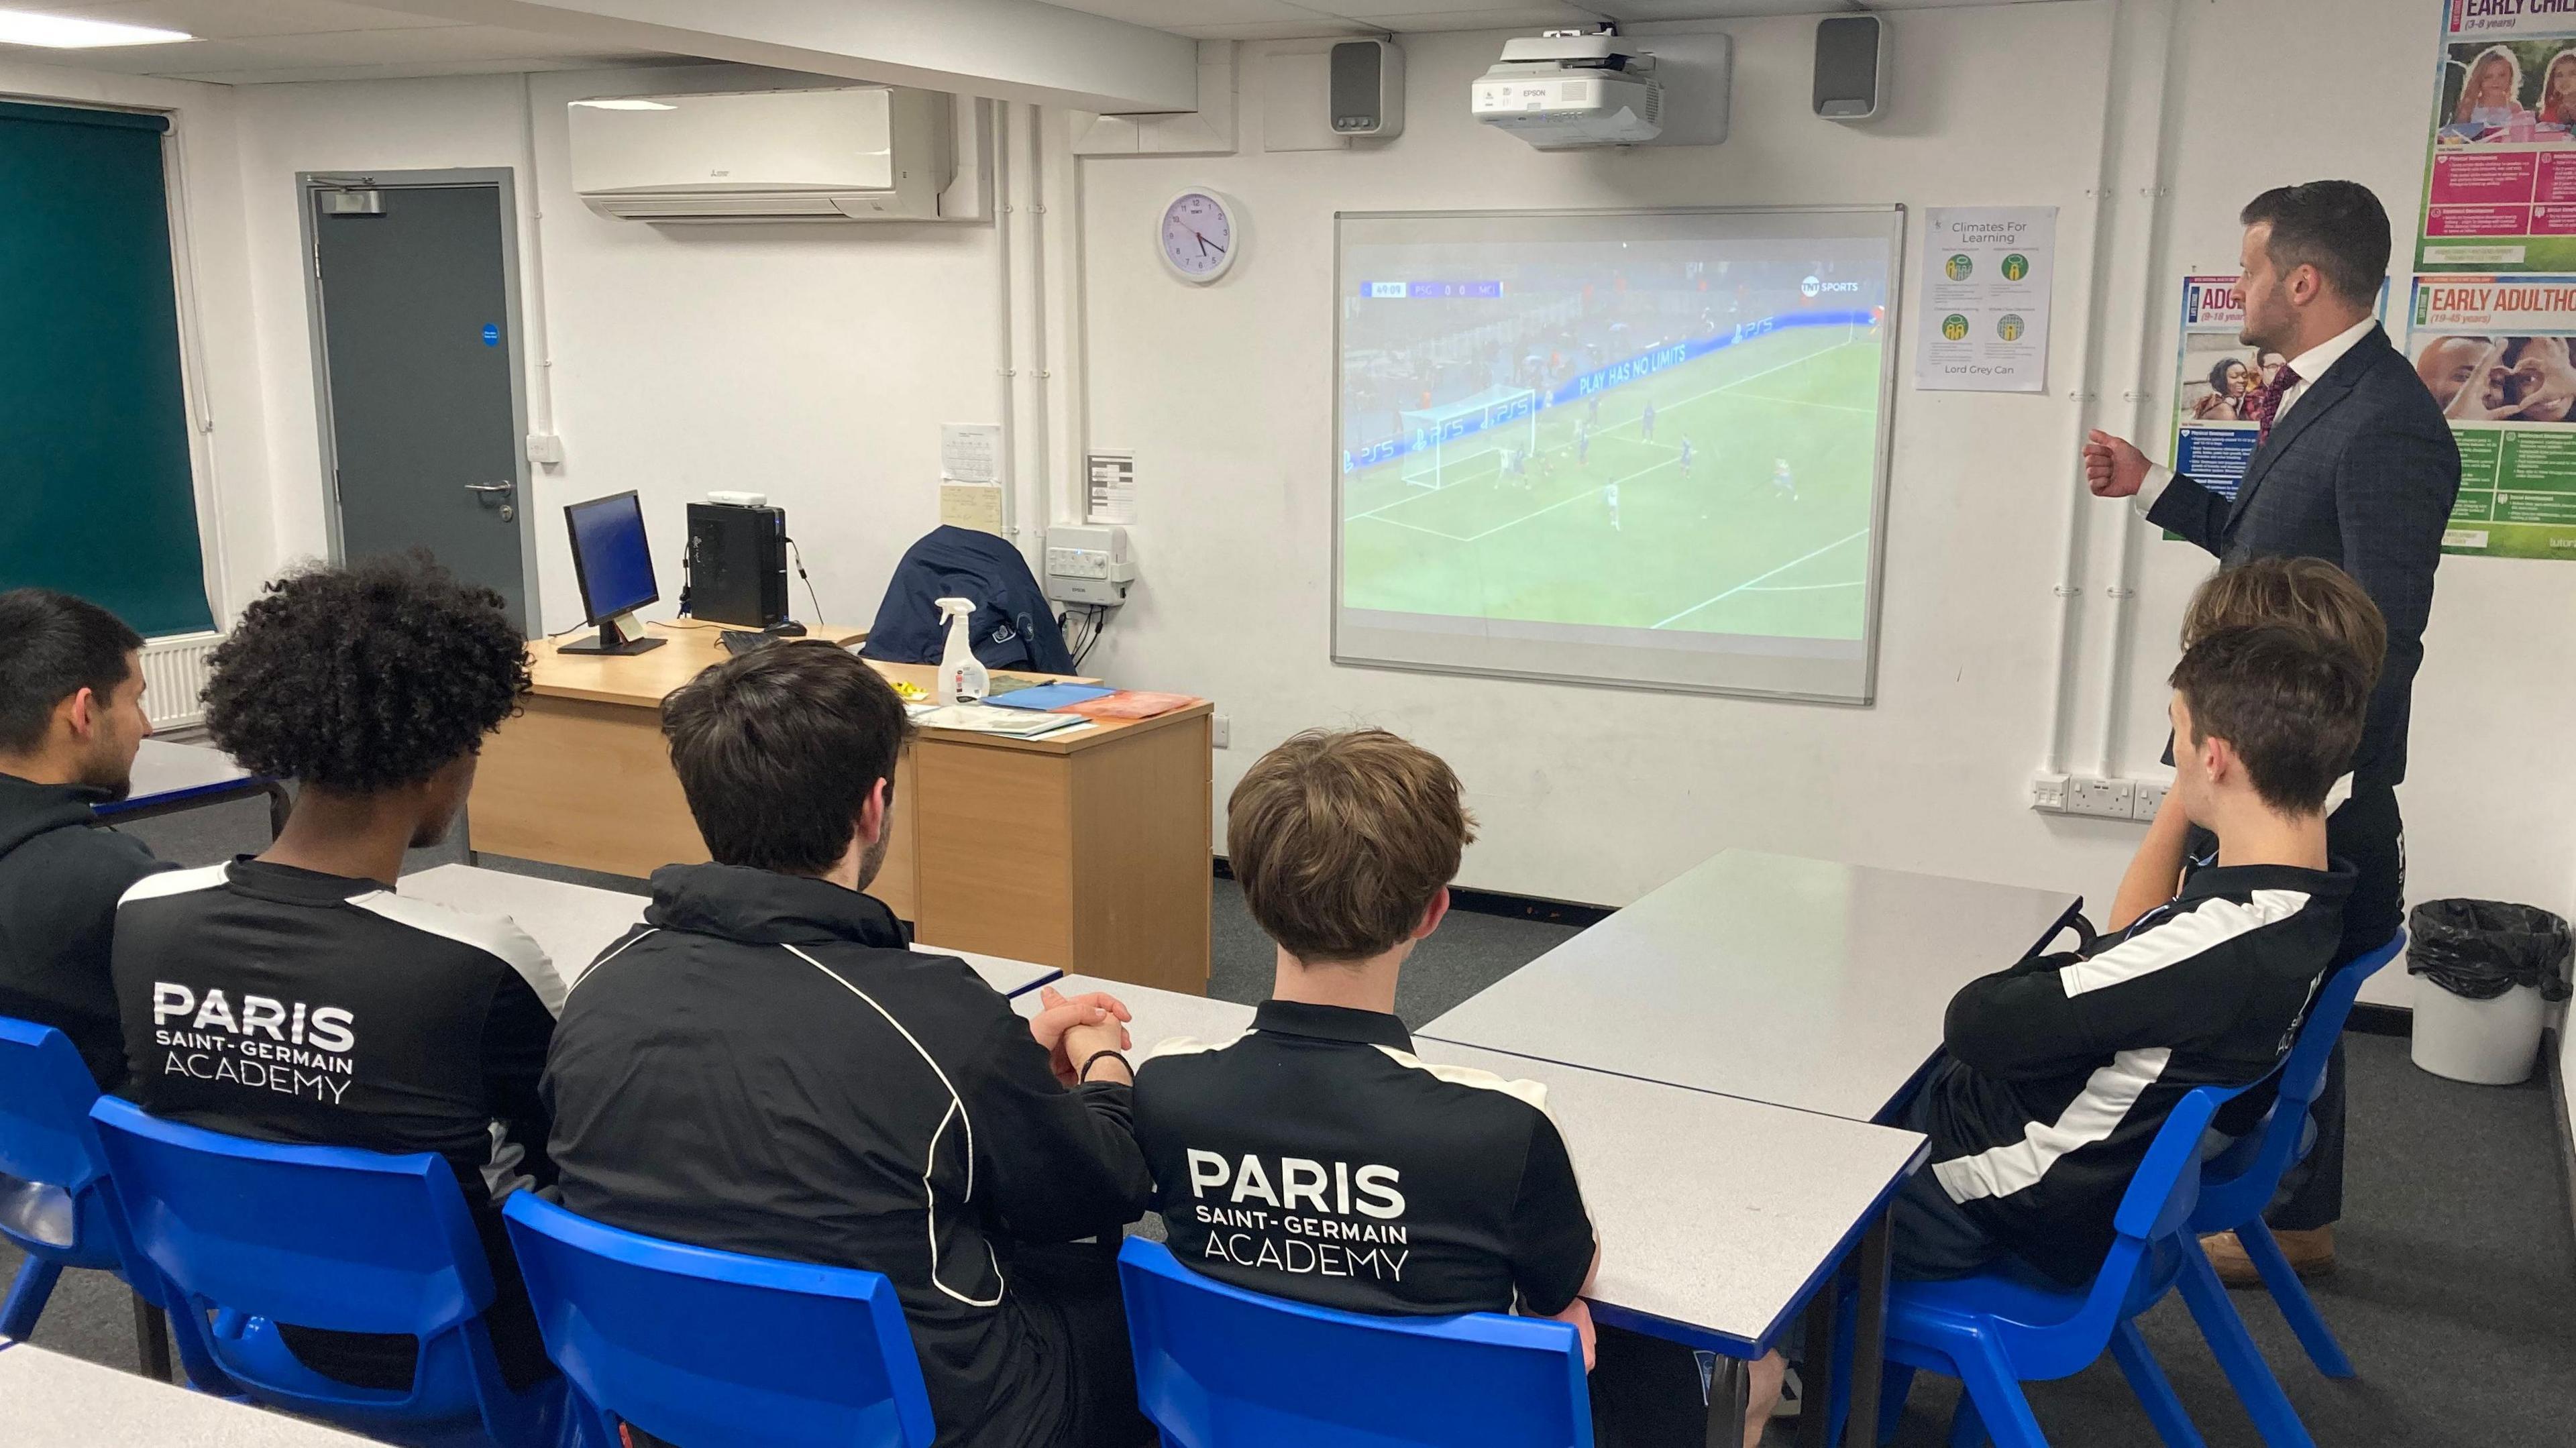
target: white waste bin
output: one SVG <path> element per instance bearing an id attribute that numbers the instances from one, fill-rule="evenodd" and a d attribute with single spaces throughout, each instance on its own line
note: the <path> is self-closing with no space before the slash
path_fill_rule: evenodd
<path id="1" fill-rule="evenodd" d="M 2512 1085 L 2528 1080 L 2537 1062 L 2547 1002 L 2568 998 L 2571 933 L 2566 920 L 2533 906 L 2469 899 L 2447 899 L 2420 904 L 2409 917 L 2408 972 L 2423 978 L 2415 993 L 2411 1053 L 2414 1064 L 2432 1074 L 2471 1084 Z"/>
<path id="2" fill-rule="evenodd" d="M 2419 1068 L 2453 1080 L 2482 1085 L 2513 1085 L 2528 1080 L 2536 1064 L 2545 1013 L 2542 994 L 2536 987 L 2516 985 L 2492 1000 L 2474 1000 L 2455 995 L 2429 980 L 2417 988 L 2413 1010 L 2412 1059 Z"/>

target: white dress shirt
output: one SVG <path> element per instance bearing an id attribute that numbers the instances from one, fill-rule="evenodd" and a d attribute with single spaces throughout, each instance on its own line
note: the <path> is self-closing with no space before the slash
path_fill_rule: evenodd
<path id="1" fill-rule="evenodd" d="M 2377 317 L 2366 315 L 2361 321 L 2289 360 L 2288 365 L 2299 380 L 2284 393 L 2274 415 L 2273 427 L 2277 429 L 2313 384 L 2378 324 Z M 2176 475 L 2169 467 L 2153 463 L 2132 503 L 2138 516 L 2145 519 Z"/>

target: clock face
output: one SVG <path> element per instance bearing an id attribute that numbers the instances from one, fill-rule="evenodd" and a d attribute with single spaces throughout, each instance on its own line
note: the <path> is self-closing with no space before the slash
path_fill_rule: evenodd
<path id="1" fill-rule="evenodd" d="M 1202 283 L 1215 280 L 1232 264 L 1237 238 L 1232 211 L 1223 201 L 1204 191 L 1188 191 L 1173 199 L 1163 213 L 1159 236 L 1161 254 L 1168 265 L 1184 279 Z"/>

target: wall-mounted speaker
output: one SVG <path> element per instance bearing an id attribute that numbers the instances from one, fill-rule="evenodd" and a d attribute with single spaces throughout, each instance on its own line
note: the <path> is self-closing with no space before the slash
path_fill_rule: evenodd
<path id="1" fill-rule="evenodd" d="M 1340 135 L 1391 138 L 1401 133 L 1404 120 L 1403 52 L 1393 44 L 1380 39 L 1334 43 L 1329 54 L 1329 113 L 1331 129 Z"/>
<path id="2" fill-rule="evenodd" d="M 1837 121 L 1856 122 L 1873 118 L 1881 109 L 1886 77 L 1886 34 L 1882 19 L 1873 15 L 1826 17 L 1817 24 L 1812 106 L 1817 116 Z"/>

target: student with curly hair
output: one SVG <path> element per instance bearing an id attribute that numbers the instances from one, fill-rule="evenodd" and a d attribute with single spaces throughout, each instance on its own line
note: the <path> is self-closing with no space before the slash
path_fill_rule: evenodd
<path id="1" fill-rule="evenodd" d="M 472 916 L 397 894 L 405 850 L 443 839 L 467 798 L 481 740 L 515 710 L 530 683 L 524 643 L 492 591 L 462 585 L 424 558 L 300 572 L 271 584 L 212 657 L 206 720 L 214 741 L 251 769 L 298 783 L 292 815 L 271 847 L 254 859 L 148 877 L 127 892 L 118 908 L 112 964 L 131 1078 L 124 1091 L 156 1116 L 257 1139 L 443 1156 L 476 1220 L 500 1292 L 486 1319 L 506 1376 L 523 1387 L 550 1371 L 498 1213 L 509 1191 L 553 1181 L 539 1081 L 565 989 L 541 950 L 507 918 Z M 413 1381 L 416 1339 L 280 1326 L 286 1344 L 313 1369 L 356 1386 L 404 1389 Z"/>

